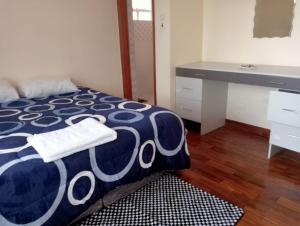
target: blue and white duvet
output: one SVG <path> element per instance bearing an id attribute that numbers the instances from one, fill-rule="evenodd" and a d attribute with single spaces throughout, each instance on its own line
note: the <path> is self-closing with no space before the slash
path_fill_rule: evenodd
<path id="1" fill-rule="evenodd" d="M 114 97 L 88 89 L 83 88 L 77 93 L 38 99 L 21 99 L 14 102 L 2 104 L 0 110 L 0 226 L 11 225 L 66 225 L 77 217 L 108 192 L 119 186 L 137 181 L 156 172 L 167 170 L 177 170 L 188 168 L 190 164 L 186 143 L 185 132 L 182 120 L 175 114 L 167 110 Z M 87 150 L 48 164 L 44 163 L 35 150 L 27 144 L 26 138 L 31 135 L 60 129 L 79 121 L 87 117 L 92 117 L 97 119 L 117 131 L 118 137 L 116 141 Z"/>

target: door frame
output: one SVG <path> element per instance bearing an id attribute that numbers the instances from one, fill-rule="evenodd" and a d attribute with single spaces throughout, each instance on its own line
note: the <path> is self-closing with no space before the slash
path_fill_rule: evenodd
<path id="1" fill-rule="evenodd" d="M 129 33 L 128 18 L 127 0 L 117 0 L 118 15 L 119 27 L 120 45 L 121 57 L 122 72 L 123 84 L 123 89 L 124 97 L 128 99 L 133 99 L 132 92 L 132 82 L 131 71 L 130 52 Z M 154 0 L 152 0 L 152 13 L 153 35 L 153 69 L 154 82 L 153 86 L 154 90 L 154 104 L 158 103 L 157 102 L 156 89 L 156 53 L 155 48 L 156 50 L 155 35 L 155 19 Z"/>

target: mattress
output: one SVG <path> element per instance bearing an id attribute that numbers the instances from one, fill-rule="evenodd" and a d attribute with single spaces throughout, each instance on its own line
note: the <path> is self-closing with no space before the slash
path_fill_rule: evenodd
<path id="1" fill-rule="evenodd" d="M 81 88 L 79 92 L 45 98 L 31 99 L 21 99 L 17 101 L 1 104 L 0 117 L 0 225 L 67 225 L 87 210 L 110 192 L 119 187 L 139 181 L 158 172 L 169 170 L 180 170 L 190 167 L 190 160 L 187 148 L 185 130 L 182 120 L 174 113 L 165 109 L 135 102 L 112 96 L 86 88 Z M 83 151 L 51 163 L 44 163 L 41 158 L 33 148 L 27 144 L 26 138 L 32 135 L 60 129 L 78 122 L 87 117 L 95 118 L 117 132 L 118 137 L 115 141 Z"/>

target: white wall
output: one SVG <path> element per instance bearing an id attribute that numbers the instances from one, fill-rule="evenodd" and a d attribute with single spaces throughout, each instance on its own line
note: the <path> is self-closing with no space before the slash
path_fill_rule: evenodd
<path id="1" fill-rule="evenodd" d="M 300 66 L 300 5 L 297 3 L 295 11 L 294 27 L 291 38 L 273 38 L 253 39 L 253 33 L 255 0 L 228 0 L 224 1 L 216 0 L 204 0 L 204 14 L 203 47 L 203 60 L 208 61 L 235 62 L 262 64 Z M 227 117 L 229 119 L 267 128 L 269 125 L 267 121 L 266 116 L 268 101 L 269 88 L 257 87 L 243 85 L 231 84 L 229 90 Z"/>
<path id="2" fill-rule="evenodd" d="M 107 92 L 116 95 L 123 96 L 122 78 L 120 56 L 118 21 L 116 0 L 0 0 L 0 77 L 8 77 L 16 81 L 22 79 L 39 76 L 62 76 L 67 75 L 73 78 L 77 83 Z"/>
<path id="3" fill-rule="evenodd" d="M 203 7 L 203 0 L 172 0 L 171 3 L 171 69 L 171 93 L 172 91 L 171 100 L 171 105 L 174 110 L 175 106 L 175 82 L 176 72 L 175 70 L 176 66 L 181 65 L 188 63 L 197 61 L 201 61 L 202 49 L 202 41 Z"/>
<path id="4" fill-rule="evenodd" d="M 157 101 L 158 105 L 175 110 L 175 67 L 178 65 L 201 60 L 202 46 L 202 12 L 203 8 L 202 4 L 203 0 L 155 0 L 156 39 L 156 69 L 157 91 Z M 162 23 L 164 24 L 162 28 Z"/>
<path id="5" fill-rule="evenodd" d="M 155 0 L 155 27 L 156 57 L 156 85 L 157 105 L 171 109 L 171 77 L 171 41 L 170 14 L 171 0 Z"/>

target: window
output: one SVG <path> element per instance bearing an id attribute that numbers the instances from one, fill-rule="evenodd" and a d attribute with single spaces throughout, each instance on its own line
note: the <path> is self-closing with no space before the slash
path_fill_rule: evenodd
<path id="1" fill-rule="evenodd" d="M 151 21 L 152 19 L 152 0 L 132 0 L 132 5 L 133 13 L 132 11 L 133 20 L 144 21 Z"/>

